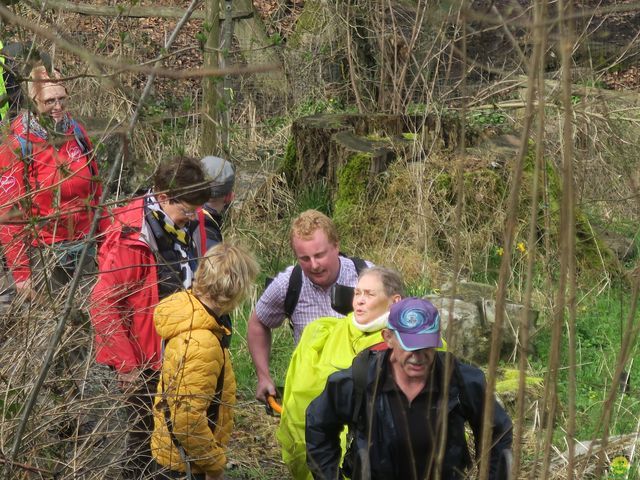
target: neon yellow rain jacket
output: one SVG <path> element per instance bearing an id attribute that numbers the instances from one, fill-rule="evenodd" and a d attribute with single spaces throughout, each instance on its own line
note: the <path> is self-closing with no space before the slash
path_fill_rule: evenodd
<path id="1" fill-rule="evenodd" d="M 204 473 L 214 476 L 219 475 L 224 469 L 226 462 L 225 450 L 233 427 L 233 407 L 236 398 L 236 383 L 228 351 L 222 348 L 220 340 L 224 334 L 228 333 L 192 294 L 188 291 L 173 294 L 159 303 L 154 313 L 154 322 L 158 333 L 165 341 L 161 378 L 158 388 L 158 395 L 154 403 L 154 429 L 151 442 L 152 453 L 158 463 L 175 471 L 185 472 L 185 464 L 169 433 L 165 419 L 167 410 L 170 417 L 174 436 L 183 449 L 190 461 L 192 473 Z M 208 413 L 215 395 L 219 375 L 225 375 L 216 425 L 211 423 Z"/>
<path id="2" fill-rule="evenodd" d="M 4 80 L 4 62 L 5 60 L 1 53 L 3 48 L 3 44 L 0 39 L 0 99 L 2 99 L 6 94 L 6 88 Z M 9 103 L 7 99 L 0 100 L 0 120 L 3 120 L 8 110 Z"/>
<path id="3" fill-rule="evenodd" d="M 355 357 L 359 352 L 383 341 L 380 331 L 368 333 L 359 331 L 353 324 L 353 312 L 345 318 L 324 317 L 316 320 L 305 327 L 301 338 L 294 352 L 287 372 L 280 424 L 276 434 L 282 448 L 283 459 L 295 480 L 313 479 L 306 465 L 305 426 L 305 413 L 308 406 L 324 389 L 328 376 L 338 370 L 350 367 Z M 346 446 L 343 437 L 343 451 Z"/>

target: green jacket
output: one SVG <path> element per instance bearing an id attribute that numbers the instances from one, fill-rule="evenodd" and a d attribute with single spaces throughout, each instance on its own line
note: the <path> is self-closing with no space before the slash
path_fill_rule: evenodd
<path id="1" fill-rule="evenodd" d="M 9 104 L 8 98 L 3 97 L 5 97 L 7 93 L 4 78 L 4 71 L 3 66 L 5 61 L 4 56 L 0 55 L 0 99 L 5 99 L 0 101 L 0 121 L 4 120 L 6 114 L 8 110 Z M 0 39 L 0 53 L 3 48 L 3 44 Z"/>
<path id="2" fill-rule="evenodd" d="M 287 372 L 280 424 L 276 434 L 282 448 L 283 459 L 295 480 L 313 479 L 306 465 L 305 418 L 306 409 L 313 399 L 322 393 L 329 375 L 341 369 L 348 368 L 357 354 L 361 351 L 383 342 L 380 331 L 368 333 L 361 332 L 352 323 L 352 313 L 344 318 L 324 317 L 316 320 L 305 327 L 301 338 L 294 352 Z M 345 447 L 345 436 L 343 431 L 342 446 L 344 455 Z"/>

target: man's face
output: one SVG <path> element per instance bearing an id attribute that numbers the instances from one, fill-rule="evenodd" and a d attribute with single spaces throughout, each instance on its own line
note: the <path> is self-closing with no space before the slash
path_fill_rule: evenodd
<path id="1" fill-rule="evenodd" d="M 35 99 L 35 103 L 38 111 L 41 115 L 50 115 L 56 124 L 63 118 L 65 110 L 65 106 L 67 98 L 67 94 L 65 89 L 62 85 L 51 83 L 45 83 Z"/>
<path id="2" fill-rule="evenodd" d="M 383 336 L 391 351 L 389 359 L 393 367 L 396 374 L 400 373 L 408 379 L 415 380 L 428 378 L 436 353 L 436 348 L 429 348 L 413 351 L 407 351 L 402 348 L 394 332 L 387 329 L 383 331 Z"/>
<path id="3" fill-rule="evenodd" d="M 330 242 L 325 232 L 320 229 L 318 229 L 313 232 L 312 236 L 306 239 L 301 238 L 294 235 L 292 243 L 293 249 L 299 263 L 305 275 L 315 284 L 325 289 L 329 288 L 337 279 L 339 272 L 340 266 L 338 245 Z"/>
<path id="4" fill-rule="evenodd" d="M 353 308 L 356 322 L 360 324 L 367 324 L 389 311 L 392 304 L 400 299 L 400 295 L 387 296 L 380 276 L 375 273 L 370 273 L 364 275 L 360 278 L 354 291 Z"/>
<path id="5" fill-rule="evenodd" d="M 157 198 L 160 205 L 165 214 L 171 219 L 178 228 L 184 227 L 188 222 L 195 219 L 197 215 L 196 211 L 199 206 L 176 200 L 170 200 L 166 194 L 159 194 Z"/>

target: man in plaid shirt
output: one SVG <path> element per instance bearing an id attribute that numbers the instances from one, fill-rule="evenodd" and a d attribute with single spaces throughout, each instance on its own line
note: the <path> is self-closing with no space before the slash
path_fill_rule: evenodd
<path id="1" fill-rule="evenodd" d="M 326 316 L 343 317 L 331 307 L 330 293 L 331 287 L 336 284 L 353 287 L 357 284 L 358 275 L 355 263 L 350 259 L 339 255 L 339 242 L 336 227 L 330 218 L 315 210 L 306 210 L 295 219 L 290 230 L 290 243 L 302 272 L 302 280 L 299 297 L 290 319 L 293 327 L 294 341 L 297 343 L 305 326 L 317 318 Z M 276 396 L 276 391 L 269 369 L 272 329 L 281 326 L 286 318 L 285 299 L 294 267 L 290 266 L 274 278 L 258 301 L 248 321 L 248 343 L 257 375 L 256 399 L 265 402 L 267 396 Z"/>

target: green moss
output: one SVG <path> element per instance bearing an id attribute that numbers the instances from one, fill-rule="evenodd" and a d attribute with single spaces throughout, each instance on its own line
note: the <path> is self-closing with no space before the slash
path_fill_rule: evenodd
<path id="1" fill-rule="evenodd" d="M 500 378 L 496 383 L 495 388 L 496 393 L 500 394 L 511 393 L 515 394 L 518 392 L 519 384 L 519 378 L 520 372 L 516 369 L 505 369 Z M 533 389 L 538 391 L 543 388 L 543 379 L 539 377 L 531 376 L 526 375 L 525 378 L 525 386 L 529 389 Z"/>
<path id="2" fill-rule="evenodd" d="M 379 141 L 389 142 L 390 138 L 387 136 L 382 136 L 377 133 L 373 133 L 366 136 L 367 139 L 372 141 L 381 142 Z"/>
<path id="3" fill-rule="evenodd" d="M 435 190 L 440 193 L 445 192 L 450 192 L 452 183 L 452 178 L 450 174 L 445 172 L 442 172 L 435 176 L 434 180 Z"/>
<path id="4" fill-rule="evenodd" d="M 576 251 L 577 265 L 580 271 L 587 276 L 592 272 L 600 272 L 604 269 L 614 274 L 620 271 L 615 256 L 608 247 L 593 234 L 589 219 L 579 207 L 575 211 Z M 544 231 L 545 216 L 547 216 L 553 245 L 559 245 L 562 199 L 562 180 L 561 175 L 556 166 L 551 160 L 544 158 L 544 169 L 545 179 L 541 178 L 538 184 L 542 187 L 546 178 L 547 205 L 544 209 L 543 201 L 539 199 L 540 209 L 538 221 L 540 231 Z M 527 155 L 525 159 L 523 185 L 531 185 L 534 173 L 535 157 L 535 143 L 530 140 Z M 527 196 L 521 199 L 521 204 L 527 208 L 521 209 L 521 215 L 528 215 L 528 207 L 530 200 L 529 192 L 526 192 Z"/>
<path id="5" fill-rule="evenodd" d="M 506 191 L 506 184 L 504 180 L 496 171 L 490 170 L 477 170 L 463 173 L 464 188 L 466 192 L 481 192 L 484 198 L 491 198 L 495 201 L 503 198 Z"/>
<path id="6" fill-rule="evenodd" d="M 284 156 L 280 165 L 280 172 L 284 174 L 289 184 L 292 185 L 295 181 L 296 174 L 297 170 L 297 151 L 295 143 L 292 137 L 288 142 L 286 147 Z"/>
<path id="7" fill-rule="evenodd" d="M 325 8 L 320 1 L 307 1 L 302 12 L 297 19 L 294 32 L 287 38 L 287 46 L 290 48 L 298 48 L 303 42 L 304 35 L 317 35 L 325 26 L 327 22 L 327 13 Z"/>
<path id="8" fill-rule="evenodd" d="M 348 219 L 355 206 L 357 206 L 366 193 L 368 184 L 368 174 L 371 162 L 371 154 L 367 153 L 358 153 L 351 156 L 343 166 L 339 168 L 337 173 L 338 185 L 336 194 L 334 215 L 339 222 Z"/>

